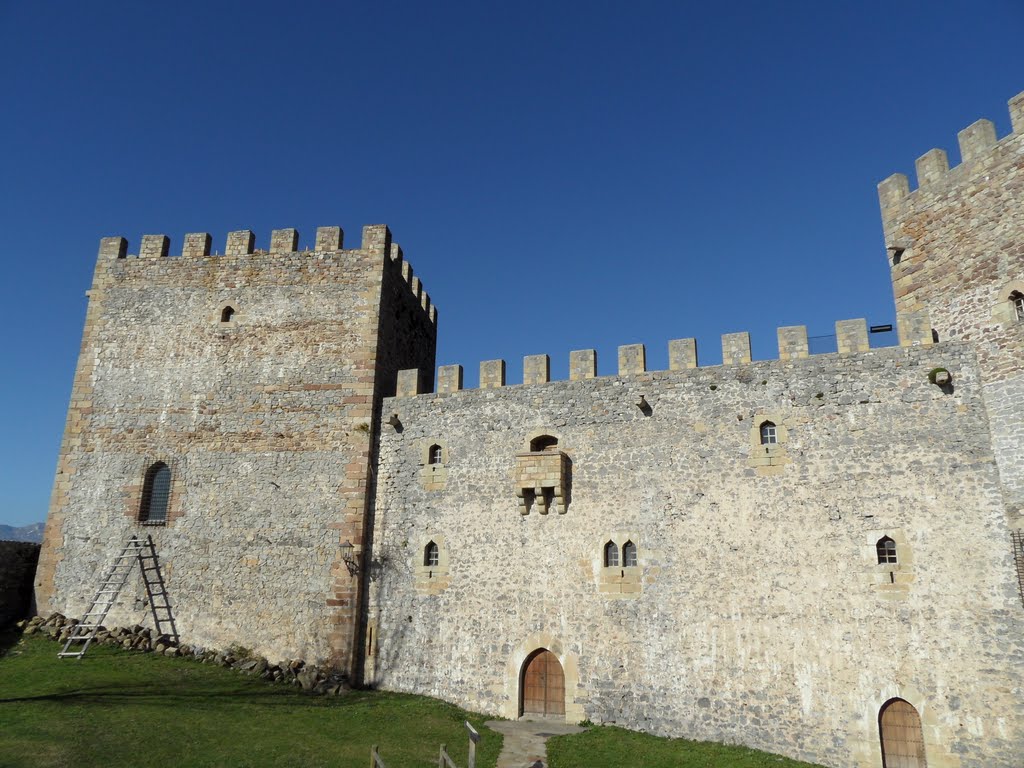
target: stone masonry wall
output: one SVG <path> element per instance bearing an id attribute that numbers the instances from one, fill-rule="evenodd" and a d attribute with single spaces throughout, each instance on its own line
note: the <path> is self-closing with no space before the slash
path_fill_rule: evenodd
<path id="1" fill-rule="evenodd" d="M 885 234 L 898 313 L 927 309 L 938 338 L 960 340 L 974 344 L 982 371 L 995 453 L 1000 468 L 1008 516 L 1015 527 L 1024 527 L 1024 323 L 1014 317 L 1008 296 L 1013 289 L 1024 292 L 1024 92 L 1009 102 L 1014 133 L 998 141 L 993 123 L 982 119 L 959 133 L 962 162 L 951 170 L 944 150 L 932 149 L 916 161 L 918 188 L 911 193 L 906 176 L 897 173 L 879 186 Z"/>
<path id="2" fill-rule="evenodd" d="M 131 533 L 152 534 L 160 554 L 177 625 L 184 641 L 221 648 L 238 641 L 271 658 L 296 657 L 346 666 L 350 663 L 358 588 L 339 561 L 339 541 L 361 545 L 378 378 L 377 335 L 385 281 L 391 304 L 402 267 L 390 259 L 390 236 L 385 227 L 368 227 L 360 250 L 342 250 L 337 228 L 333 243 L 317 235 L 318 251 L 298 251 L 294 230 L 275 231 L 270 252 L 254 251 L 252 233 L 231 233 L 226 256 L 209 256 L 209 246 L 177 258 L 167 257 L 166 238 L 145 237 L 139 258 L 125 258 L 125 242 L 118 237 L 104 241 L 92 288 L 83 344 L 45 539 L 37 589 L 41 608 L 78 616 L 87 608 L 104 569 Z M 171 518 L 167 526 L 145 526 L 137 522 L 145 468 L 160 459 L 172 467 Z M 107 624 L 147 623 L 141 581 L 134 579 Z M 430 324 L 429 313 L 422 309 L 409 323 Z M 434 349 L 397 364 L 415 366 Z M 236 310 L 229 323 L 220 321 L 223 307 Z"/>
<path id="3" fill-rule="evenodd" d="M 33 580 L 39 555 L 40 544 L 28 542 L 0 541 L 0 629 L 26 616 L 31 608 Z"/>
<path id="4" fill-rule="evenodd" d="M 472 709 L 510 717 L 518 716 L 520 671 L 528 654 L 543 646 L 558 655 L 566 675 L 566 719 L 612 722 L 654 733 L 739 743 L 833 766 L 881 766 L 877 720 L 880 706 L 897 695 L 914 704 L 923 719 L 929 766 L 1013 768 L 1024 751 L 1024 704 L 1018 693 L 1024 666 L 1024 612 L 1016 587 L 976 359 L 965 344 L 940 345 L 423 395 L 384 401 L 385 412 L 398 412 L 401 429 L 382 425 L 367 676 L 382 687 L 441 697 Z M 515 487 L 515 458 L 532 435 L 553 434 L 572 464 L 567 513 L 520 514 Z M 766 414 L 776 423 L 786 461 L 764 467 L 755 427 Z M 447 481 L 441 487 L 421 481 L 424 443 L 445 445 Z M 603 545 L 631 540 L 639 549 L 636 572 L 603 567 Z M 440 543 L 442 574 L 432 588 L 422 558 L 426 542 Z M 886 534 L 898 543 L 899 565 L 878 565 L 874 544 Z M 928 382 L 928 372 L 940 365 L 954 373 L 951 393 Z"/>

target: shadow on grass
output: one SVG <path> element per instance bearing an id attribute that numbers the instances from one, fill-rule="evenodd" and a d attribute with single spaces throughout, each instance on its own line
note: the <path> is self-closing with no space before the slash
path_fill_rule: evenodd
<path id="1" fill-rule="evenodd" d="M 284 687 L 263 691 L 248 690 L 204 691 L 198 687 L 193 691 L 155 691 L 152 685 L 141 684 L 137 686 L 122 685 L 112 688 L 104 686 L 18 697 L 0 698 L 0 704 L 36 702 L 119 704 L 144 704 L 148 702 L 156 705 L 230 701 L 261 705 L 294 707 L 297 697 L 314 707 L 362 705 L 372 707 L 376 704 L 357 692 L 333 697 L 315 696 Z"/>
<path id="2" fill-rule="evenodd" d="M 0 658 L 6 655 L 9 650 L 18 643 L 22 636 L 22 631 L 13 627 L 9 627 L 4 629 L 0 630 Z"/>

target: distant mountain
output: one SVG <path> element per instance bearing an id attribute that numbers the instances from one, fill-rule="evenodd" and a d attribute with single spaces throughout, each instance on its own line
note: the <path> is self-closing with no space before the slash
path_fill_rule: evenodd
<path id="1" fill-rule="evenodd" d="M 0 524 L 0 540 L 15 541 L 24 541 L 41 543 L 43 537 L 44 523 L 36 523 L 20 527 L 16 527 Z"/>

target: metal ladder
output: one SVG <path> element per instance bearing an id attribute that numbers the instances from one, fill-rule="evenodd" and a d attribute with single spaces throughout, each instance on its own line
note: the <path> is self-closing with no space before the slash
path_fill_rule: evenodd
<path id="1" fill-rule="evenodd" d="M 145 586 L 157 633 L 166 635 L 177 643 L 178 637 L 169 600 L 152 537 L 147 535 L 144 540 L 132 535 L 106 572 L 89 610 L 82 618 L 82 622 L 75 625 L 58 657 L 82 658 L 93 641 L 106 616 L 126 583 L 132 571 L 137 563 Z M 75 650 L 71 650 L 76 643 L 81 645 Z"/>
<path id="2" fill-rule="evenodd" d="M 1019 590 L 1022 601 L 1024 603 L 1024 530 L 1019 529 L 1011 531 L 1011 539 Z"/>

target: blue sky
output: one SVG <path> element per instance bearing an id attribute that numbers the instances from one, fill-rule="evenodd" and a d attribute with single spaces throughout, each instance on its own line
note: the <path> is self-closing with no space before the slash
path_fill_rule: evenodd
<path id="1" fill-rule="evenodd" d="M 1005 100 L 1024 89 L 1024 5 L 1017 0 L 958 2 L 818 2 L 628 3 L 240 3 L 0 3 L 0 86 L 3 98 L 0 223 L 7 283 L 0 319 L 6 363 L 0 394 L 8 407 L 0 450 L 0 523 L 25 524 L 45 517 L 99 237 L 123 234 L 135 253 L 142 233 L 166 233 L 178 253 L 185 232 L 210 231 L 219 250 L 229 230 L 251 228 L 264 248 L 272 228 L 298 227 L 303 247 L 319 225 L 341 225 L 356 245 L 363 224 L 387 222 L 440 310 L 439 364 L 462 363 L 473 387 L 479 360 L 504 357 L 512 384 L 521 381 L 521 356 L 548 352 L 554 377 L 565 378 L 569 350 L 596 347 L 600 374 L 614 373 L 616 346 L 645 342 L 650 368 L 666 368 L 668 339 L 696 336 L 702 364 L 720 362 L 720 334 L 747 329 L 757 358 L 774 357 L 777 326 L 806 323 L 812 335 L 831 333 L 835 320 L 865 316 L 873 324 L 894 320 L 874 185 L 936 145 L 957 161 L 956 132 L 982 116 L 995 120 L 1000 137 L 1009 131 Z"/>

